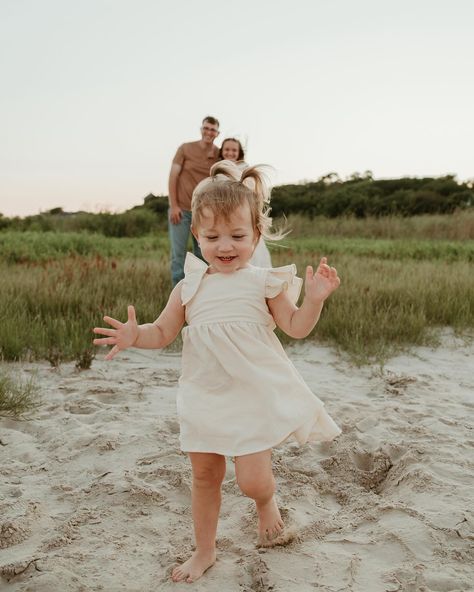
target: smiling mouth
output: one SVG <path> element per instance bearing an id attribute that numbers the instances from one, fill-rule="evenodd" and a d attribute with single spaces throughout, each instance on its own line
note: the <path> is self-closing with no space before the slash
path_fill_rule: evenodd
<path id="1" fill-rule="evenodd" d="M 223 256 L 217 258 L 224 263 L 228 263 L 232 261 L 237 257 L 233 256 L 221 257 Z"/>

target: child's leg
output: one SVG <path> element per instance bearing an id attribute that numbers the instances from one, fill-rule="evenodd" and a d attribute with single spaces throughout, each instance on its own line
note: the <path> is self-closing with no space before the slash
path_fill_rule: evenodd
<path id="1" fill-rule="evenodd" d="M 283 522 L 274 496 L 275 490 L 275 480 L 273 474 L 271 462 L 271 450 L 267 450 L 262 452 L 236 457 L 235 464 L 236 479 L 239 486 L 243 493 L 249 497 L 255 500 L 258 517 L 258 521 L 259 539 L 261 543 L 269 542 L 280 534 L 283 528 Z"/>
<path id="2" fill-rule="evenodd" d="M 221 499 L 221 485 L 225 475 L 225 457 L 221 455 L 208 453 L 189 453 L 193 473 L 192 496 L 192 511 L 196 544 L 196 548 L 190 559 L 175 568 L 172 573 L 172 580 L 177 581 L 183 581 L 192 582 L 199 578 L 216 560 L 215 542 Z"/>

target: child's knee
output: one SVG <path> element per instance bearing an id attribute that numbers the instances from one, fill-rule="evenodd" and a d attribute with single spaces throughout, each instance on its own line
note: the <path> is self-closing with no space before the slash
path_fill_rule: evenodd
<path id="1" fill-rule="evenodd" d="M 243 494 L 255 500 L 264 500 L 272 497 L 275 491 L 275 481 L 272 475 L 262 478 L 238 478 L 237 481 L 239 487 Z"/>
<path id="2" fill-rule="evenodd" d="M 219 487 L 224 479 L 225 473 L 225 468 L 223 471 L 221 467 L 201 467 L 203 468 L 193 469 L 193 485 L 196 487 Z"/>

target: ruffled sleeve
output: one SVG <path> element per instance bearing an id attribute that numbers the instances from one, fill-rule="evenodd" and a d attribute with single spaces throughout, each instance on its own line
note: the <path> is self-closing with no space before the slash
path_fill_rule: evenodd
<path id="1" fill-rule="evenodd" d="M 200 283 L 208 268 L 207 264 L 189 251 L 186 255 L 184 267 L 185 278 L 184 278 L 181 291 L 181 296 L 182 304 L 185 305 L 193 298 L 199 287 Z"/>
<path id="2" fill-rule="evenodd" d="M 296 276 L 296 265 L 292 264 L 286 266 L 268 269 L 267 272 L 265 284 L 265 298 L 274 298 L 284 290 L 288 290 L 288 295 L 291 301 L 296 304 L 300 294 L 303 283 L 302 279 Z"/>

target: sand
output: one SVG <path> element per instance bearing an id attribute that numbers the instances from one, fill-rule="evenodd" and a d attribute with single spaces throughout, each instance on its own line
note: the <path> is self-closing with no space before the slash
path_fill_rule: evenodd
<path id="1" fill-rule="evenodd" d="M 175 397 L 181 357 L 175 354 L 130 351 L 109 363 L 97 358 L 90 370 L 78 372 L 71 363 L 54 370 L 46 364 L 8 364 L 9 370 L 35 375 L 44 405 L 27 421 L 0 419 L 0 589 L 12 592 L 122 591 L 139 592 L 191 589 L 209 592 L 321 591 L 386 592 L 449 592 L 474 590 L 474 433 L 473 429 L 474 389 L 473 347 L 447 333 L 438 349 L 419 348 L 390 360 L 383 369 L 373 366 L 357 368 L 331 349 L 306 342 L 287 349 L 292 360 L 344 431 L 332 444 L 284 445 L 274 451 L 274 465 L 282 514 L 295 537 L 285 545 L 269 549 L 256 548 L 255 517 L 252 502 L 238 493 L 231 460 L 228 464 L 218 536 L 218 562 L 195 584 L 173 584 L 168 577 L 174 564 L 188 557 L 193 543 L 190 510 L 190 467 L 186 456 L 179 452 Z"/>

